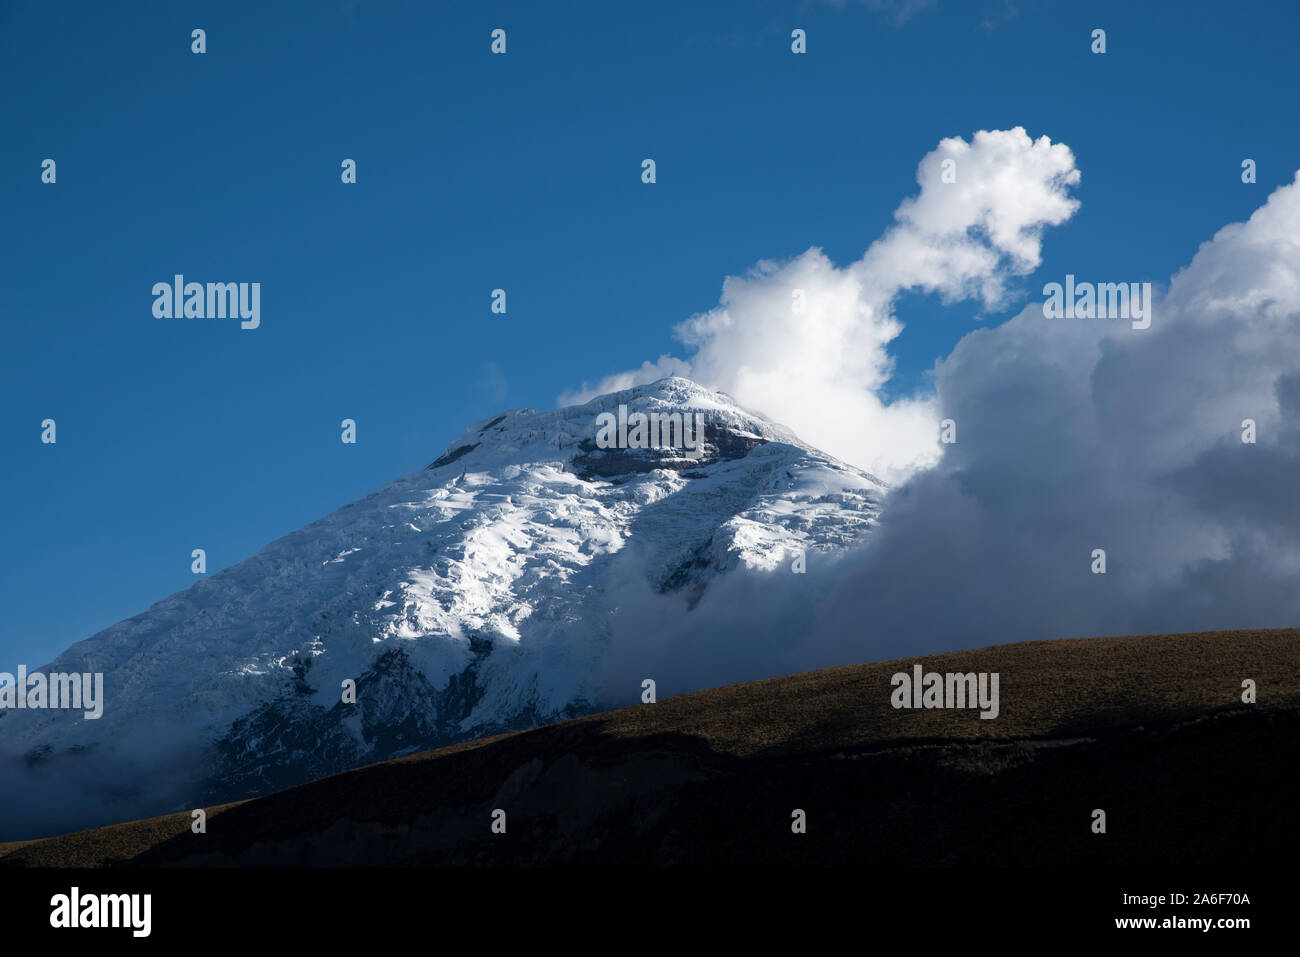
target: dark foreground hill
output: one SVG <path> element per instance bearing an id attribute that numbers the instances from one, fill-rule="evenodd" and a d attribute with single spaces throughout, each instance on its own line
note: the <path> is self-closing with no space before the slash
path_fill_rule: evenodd
<path id="1" fill-rule="evenodd" d="M 884 866 L 1292 865 L 1300 851 L 1300 831 L 1292 820 L 1300 798 L 1296 742 L 1300 736 L 1300 630 L 1274 630 L 1032 642 L 813 672 L 722 688 L 404 757 L 251 800 L 207 809 L 207 833 L 191 834 L 189 812 L 0 847 L 0 866 L 310 866 L 393 865 L 477 866 L 848 865 Z M 998 672 L 1001 713 L 990 721 L 976 710 L 895 710 L 890 677 L 919 663 L 929 672 Z M 1244 680 L 1256 682 L 1258 702 L 1242 703 Z M 794 810 L 806 813 L 806 834 L 791 831 Z M 506 834 L 492 832 L 494 810 L 505 811 Z M 1094 810 L 1106 814 L 1106 833 L 1093 833 Z"/>

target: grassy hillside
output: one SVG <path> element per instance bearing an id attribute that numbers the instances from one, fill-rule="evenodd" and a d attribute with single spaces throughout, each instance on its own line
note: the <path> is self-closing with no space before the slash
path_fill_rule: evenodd
<path id="1" fill-rule="evenodd" d="M 250 801 L 209 808 L 207 834 L 194 835 L 188 812 L 0 847 L 0 866 L 301 866 L 402 865 L 464 866 L 664 865 L 1067 866 L 1290 863 L 1300 851 L 1300 830 L 1287 824 L 1300 798 L 1294 743 L 1300 733 L 1300 630 L 1278 630 L 1043 641 L 839 668 L 730 686 L 388 761 Z M 897 710 L 890 706 L 891 676 L 920 662 L 927 671 L 1000 673 L 1000 715 L 983 721 L 976 710 Z M 1256 681 L 1259 702 L 1242 704 L 1242 680 Z M 791 833 L 792 810 L 807 812 L 807 834 Z M 1107 834 L 1091 833 L 1092 811 L 1106 810 Z M 491 833 L 491 813 L 506 811 L 507 833 Z"/>

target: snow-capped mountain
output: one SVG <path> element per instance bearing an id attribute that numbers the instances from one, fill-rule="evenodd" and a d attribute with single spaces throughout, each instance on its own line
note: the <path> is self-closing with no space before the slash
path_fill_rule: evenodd
<path id="1" fill-rule="evenodd" d="M 104 672 L 106 702 L 102 719 L 85 721 L 80 711 L 0 711 L 0 738 L 11 773 L 93 790 L 104 820 L 198 806 L 260 793 L 394 755 L 591 712 L 605 703 L 598 664 L 608 637 L 612 582 L 635 575 L 656 592 L 679 592 L 688 606 L 717 577 L 738 566 L 774 570 L 798 553 L 834 550 L 856 541 L 873 525 L 884 487 L 877 479 L 802 443 L 783 427 L 683 378 L 670 378 L 555 411 L 515 410 L 473 425 L 428 467 L 271 544 L 255 555 L 72 647 L 42 672 Z M 604 448 L 597 440 L 601 413 L 619 414 L 702 415 L 702 448 Z M 341 700 L 346 678 L 356 681 L 356 703 Z"/>

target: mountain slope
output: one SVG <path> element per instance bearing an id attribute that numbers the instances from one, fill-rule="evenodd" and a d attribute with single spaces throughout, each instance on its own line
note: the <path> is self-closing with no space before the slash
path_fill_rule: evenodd
<path id="1" fill-rule="evenodd" d="M 784 428 L 686 380 L 671 378 L 554 411 L 517 410 L 474 425 L 425 470 L 391 484 L 70 649 L 42 671 L 104 672 L 107 706 L 98 722 L 60 711 L 0 711 L 0 735 L 9 769 L 37 793 L 85 793 L 86 805 L 64 809 L 54 804 L 36 827 L 47 829 L 256 795 L 377 759 L 589 712 L 602 705 L 599 664 L 616 607 L 610 583 L 636 582 L 656 592 L 680 592 L 687 603 L 732 568 L 773 569 L 799 551 L 833 551 L 859 540 L 873 525 L 884 487 L 877 479 L 806 446 Z M 679 448 L 599 448 L 596 418 L 621 406 L 630 412 L 703 415 L 704 445 L 695 455 Z M 356 681 L 356 703 L 342 701 L 343 683 Z M 5 818 L 0 833 L 16 837 L 23 826 Z"/>
<path id="2" fill-rule="evenodd" d="M 827 670 L 719 688 L 388 761 L 243 803 L 208 809 L 208 832 L 193 835 L 187 812 L 0 849 L 0 866 L 709 865 L 1000 866 L 1288 865 L 1300 850 L 1300 831 L 1288 824 L 1300 786 L 1287 755 L 1300 728 L 1300 632 L 1294 629 L 1031 642 Z M 890 676 L 916 664 L 937 672 L 999 672 L 1002 710 L 996 720 L 982 720 L 974 710 L 894 710 Z M 1241 702 L 1241 681 L 1257 683 L 1258 704 Z M 791 833 L 791 812 L 806 811 L 807 833 Z M 489 829 L 496 808 L 506 811 L 506 834 Z M 1107 833 L 1093 833 L 1093 811 L 1107 812 Z"/>

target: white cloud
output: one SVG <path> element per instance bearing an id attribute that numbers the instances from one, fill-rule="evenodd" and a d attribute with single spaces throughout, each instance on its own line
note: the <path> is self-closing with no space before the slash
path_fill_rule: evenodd
<path id="1" fill-rule="evenodd" d="M 1002 325 L 970 332 L 936 368 L 936 413 L 957 420 L 958 438 L 935 467 L 919 472 L 888 496 L 878 530 L 861 550 L 836 562 L 810 563 L 807 575 L 738 573 L 716 584 L 693 611 L 672 607 L 672 596 L 647 596 L 645 616 L 628 616 L 609 665 L 619 673 L 656 674 L 663 694 L 796 670 L 1013 641 L 1066 637 L 1293 626 L 1300 622 L 1300 350 L 1300 180 L 1276 190 L 1248 222 L 1223 227 L 1172 280 L 1146 331 L 1116 319 L 1047 320 L 1036 303 Z M 1107 550 L 1107 574 L 1091 573 L 1092 549 Z M 1256 444 L 1241 442 L 1243 418 L 1257 421 Z"/>
<path id="2" fill-rule="evenodd" d="M 1021 127 L 1008 131 L 978 132 L 969 144 L 959 138 L 946 139 L 920 162 L 916 176 L 921 192 L 903 202 L 895 213 L 897 221 L 855 264 L 839 268 L 816 247 L 785 263 L 760 262 L 746 276 L 726 278 L 719 305 L 676 326 L 675 336 L 692 351 L 685 360 L 667 356 L 560 397 L 563 405 L 674 373 L 721 390 L 787 426 L 810 443 L 894 482 L 938 460 L 937 419 L 931 398 L 915 397 L 887 403 L 880 395 L 894 368 L 887 346 L 903 329 L 892 308 L 899 294 L 914 289 L 938 294 L 947 302 L 975 297 L 991 308 L 1005 303 L 1008 278 L 1028 273 L 1039 264 L 1042 229 L 1066 221 L 1079 206 L 1067 193 L 1080 179 L 1069 148 L 1043 137 L 1033 141 Z M 943 161 L 955 160 L 956 182 L 943 182 Z M 805 311 L 794 308 L 800 294 Z"/>

